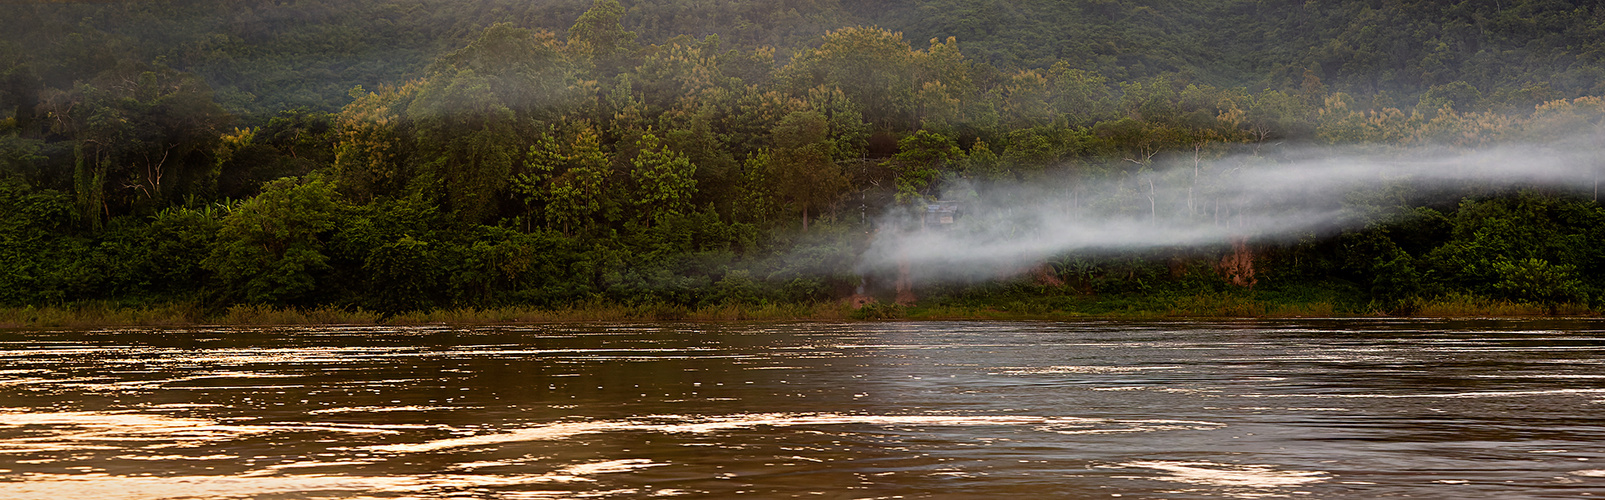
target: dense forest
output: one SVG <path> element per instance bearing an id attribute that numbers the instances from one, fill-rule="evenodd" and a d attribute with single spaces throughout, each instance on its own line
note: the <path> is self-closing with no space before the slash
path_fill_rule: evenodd
<path id="1" fill-rule="evenodd" d="M 0 4 L 0 305 L 22 307 L 188 303 L 212 312 L 239 305 L 402 312 L 437 309 L 626 304 L 676 308 L 865 300 L 1024 313 L 1166 310 L 1263 314 L 1275 303 L 1323 314 L 1409 314 L 1448 304 L 1525 305 L 1552 313 L 1587 313 L 1605 306 L 1605 210 L 1589 187 L 1466 183 L 1447 190 L 1396 183 L 1346 194 L 1352 223 L 1330 231 L 1205 245 L 1049 254 L 987 279 L 943 280 L 941 269 L 902 273 L 862 267 L 864 250 L 937 200 L 962 198 L 972 206 L 995 205 L 1026 186 L 1097 198 L 1099 213 L 1158 214 L 1154 178 L 1162 172 L 1189 171 L 1199 199 L 1224 196 L 1199 178 L 1224 179 L 1235 164 L 1274 165 L 1310 147 L 1487 149 L 1510 143 L 1605 142 L 1605 5 L 1558 0 L 1260 1 L 1039 0 L 731 1 L 300 0 L 269 2 L 209 1 Z M 1189 186 L 1184 210 L 1205 223 Z M 868 315 L 902 315 L 897 306 L 872 306 Z"/>

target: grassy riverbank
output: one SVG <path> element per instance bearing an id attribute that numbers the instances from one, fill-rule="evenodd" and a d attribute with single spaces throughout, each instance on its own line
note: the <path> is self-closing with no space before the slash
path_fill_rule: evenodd
<path id="1" fill-rule="evenodd" d="M 1366 304 L 1346 303 L 1340 300 L 1289 301 L 1252 294 L 1205 293 L 1180 296 L 1044 297 L 983 302 L 946 297 L 906 307 L 880 301 L 857 309 L 845 301 L 792 304 L 729 304 L 697 308 L 663 305 L 632 306 L 597 302 L 555 309 L 517 307 L 442 309 L 387 315 L 366 310 L 331 307 L 297 308 L 245 305 L 210 312 L 193 302 L 132 306 L 96 302 L 62 306 L 0 308 L 0 328 L 70 328 L 223 326 L 366 325 L 470 325 L 546 323 L 666 321 L 860 321 L 935 320 L 1061 320 L 1092 319 L 1406 317 L 1439 318 L 1482 317 L 1598 317 L 1599 312 L 1580 304 L 1541 305 L 1457 294 L 1418 302 L 1389 311 Z"/>

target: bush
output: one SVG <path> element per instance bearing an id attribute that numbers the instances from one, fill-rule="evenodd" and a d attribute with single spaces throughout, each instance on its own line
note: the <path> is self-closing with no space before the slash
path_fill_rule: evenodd
<path id="1" fill-rule="evenodd" d="M 1582 282 L 1575 277 L 1575 266 L 1567 265 L 1553 265 L 1542 259 L 1529 258 L 1514 261 L 1508 260 L 1501 260 L 1494 263 L 1493 267 L 1499 279 L 1492 287 L 1504 298 L 1527 301 L 1552 306 L 1567 303 L 1579 303 L 1587 301 Z"/>

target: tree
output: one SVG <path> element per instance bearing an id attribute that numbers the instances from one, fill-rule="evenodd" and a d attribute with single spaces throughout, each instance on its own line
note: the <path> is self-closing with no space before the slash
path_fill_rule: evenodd
<path id="1" fill-rule="evenodd" d="M 1113 108 L 1112 96 L 1108 86 L 1108 79 L 1096 73 L 1072 68 L 1066 63 L 1061 61 L 1048 70 L 1052 80 L 1053 104 L 1054 110 L 1072 125 L 1089 126 L 1111 115 Z"/>
<path id="2" fill-rule="evenodd" d="M 963 153 L 952 139 L 937 133 L 921 130 L 899 141 L 899 151 L 889 162 L 897 173 L 896 185 L 897 193 L 896 198 L 899 202 L 917 204 L 930 197 L 936 180 L 943 172 L 952 170 L 950 164 L 964 157 Z"/>
<path id="3" fill-rule="evenodd" d="M 56 191 L 31 189 L 20 177 L 0 173 L 0 303 L 15 305 L 60 301 L 66 298 L 58 279 L 60 263 L 73 260 L 82 253 L 71 251 L 84 245 L 75 238 L 66 237 L 73 223 L 75 207 L 70 196 Z"/>
<path id="4" fill-rule="evenodd" d="M 441 58 L 418 89 L 416 98 L 408 105 L 405 116 L 413 124 L 418 157 L 420 187 L 442 190 L 448 206 L 463 220 L 473 222 L 488 220 L 497 210 L 515 166 L 527 145 L 522 137 L 532 136 L 538 121 L 556 119 L 568 106 L 567 94 L 571 76 L 551 34 L 522 30 L 502 22 L 489 28 L 469 46 Z"/>
<path id="5" fill-rule="evenodd" d="M 634 66 L 632 60 L 638 49 L 636 42 L 636 33 L 624 30 L 620 22 L 626 11 L 617 0 L 595 0 L 593 6 L 582 15 L 569 30 L 569 50 L 582 60 L 589 62 L 596 76 L 603 78 L 611 78 L 626 69 Z"/>
<path id="6" fill-rule="evenodd" d="M 1474 86 L 1464 81 L 1456 81 L 1450 83 L 1432 86 L 1422 96 L 1416 109 L 1425 113 L 1431 113 L 1446 108 L 1461 112 L 1471 112 L 1479 108 L 1482 102 L 1481 92 Z"/>
<path id="7" fill-rule="evenodd" d="M 1494 290 L 1500 295 L 1510 299 L 1531 301 L 1553 307 L 1560 304 L 1586 302 L 1588 296 L 1582 290 L 1584 285 L 1576 276 L 1576 266 L 1563 264 L 1551 264 L 1543 259 L 1528 258 L 1518 260 L 1502 259 L 1493 263 L 1493 271 L 1499 278 L 1493 285 Z"/>
<path id="8" fill-rule="evenodd" d="M 1266 90 L 1255 96 L 1246 113 L 1244 120 L 1257 143 L 1262 143 L 1274 137 L 1287 137 L 1300 135 L 1307 110 L 1298 98 L 1276 90 Z"/>
<path id="9" fill-rule="evenodd" d="M 427 241 L 420 240 L 411 235 L 404 235 L 396 240 L 382 244 L 368 253 L 362 264 L 362 270 L 368 277 L 373 288 L 368 294 L 370 306 L 383 313 L 391 314 L 412 310 L 424 309 L 435 305 L 434 296 L 440 295 L 443 288 L 440 284 L 441 277 L 438 254 Z"/>
<path id="10" fill-rule="evenodd" d="M 438 75 L 425 82 L 407 112 L 407 117 L 414 123 L 419 165 L 417 186 L 430 191 L 443 191 L 445 203 L 462 221 L 475 222 L 487 220 L 495 211 L 522 147 L 515 113 L 491 91 L 489 81 L 469 68 L 452 74 Z"/>
<path id="11" fill-rule="evenodd" d="M 1133 119 L 1145 122 L 1159 124 L 1172 124 L 1179 118 L 1178 98 L 1175 88 L 1169 79 L 1162 77 L 1145 82 L 1129 82 L 1121 84 L 1122 96 L 1118 104 L 1124 115 Z"/>
<path id="12" fill-rule="evenodd" d="M 524 172 L 513 176 L 510 182 L 510 192 L 524 204 L 526 209 L 524 220 L 528 233 L 535 220 L 545 220 L 547 207 L 550 202 L 549 183 L 554 176 L 559 175 L 567 170 L 569 159 L 563 152 L 556 139 L 548 133 L 541 135 L 529 149 L 524 164 Z"/>
<path id="13" fill-rule="evenodd" d="M 164 67 L 145 68 L 137 66 L 103 74 L 92 82 L 78 85 L 70 91 L 47 92 L 41 105 L 52 132 L 70 137 L 77 144 L 74 185 L 82 217 L 97 229 L 106 218 L 138 208 L 153 209 L 185 195 L 209 196 L 215 192 L 217 162 L 210 156 L 229 116 L 213 102 L 210 89 L 197 77 Z"/>
<path id="14" fill-rule="evenodd" d="M 687 213 L 691 207 L 690 202 L 696 191 L 695 167 L 686 156 L 663 147 L 655 134 L 648 132 L 641 137 L 637 144 L 639 152 L 631 161 L 630 177 L 634 187 L 632 202 L 638 210 L 637 217 L 649 225 L 669 217 Z"/>
<path id="15" fill-rule="evenodd" d="M 865 155 L 870 132 L 868 124 L 864 123 L 860 107 L 854 103 L 838 88 L 821 86 L 810 90 L 807 99 L 810 109 L 826 119 L 826 133 L 830 156 L 835 160 L 840 161 L 860 158 Z"/>
<path id="16" fill-rule="evenodd" d="M 963 158 L 960 170 L 965 177 L 987 181 L 1002 181 L 1005 173 L 999 158 L 996 153 L 992 151 L 988 143 L 983 140 L 977 140 Z"/>
<path id="17" fill-rule="evenodd" d="M 304 179 L 284 178 L 268 184 L 260 195 L 244 202 L 223 219 L 214 247 L 202 264 L 217 279 L 223 301 L 264 304 L 303 305 L 315 303 L 320 292 L 328 291 L 324 278 L 332 270 L 324 246 L 339 224 L 343 207 L 331 182 L 313 177 Z"/>
<path id="18" fill-rule="evenodd" d="M 482 31 L 477 38 L 463 48 L 442 56 L 431 65 L 430 73 L 436 77 L 450 77 L 469 71 L 475 76 L 484 80 L 486 93 L 521 117 L 545 121 L 553 120 L 571 109 L 577 100 L 573 87 L 577 82 L 573 64 L 554 34 L 548 31 L 517 28 L 509 23 L 497 23 Z"/>
<path id="19" fill-rule="evenodd" d="M 840 88 L 852 102 L 862 107 L 866 120 L 881 126 L 907 126 L 913 123 L 915 84 L 913 77 L 914 52 L 900 34 L 876 28 L 853 27 L 827 32 L 820 47 L 800 52 L 781 72 L 795 95 L 822 85 Z"/>
<path id="20" fill-rule="evenodd" d="M 772 214 L 776 213 L 774 183 L 767 177 L 770 173 L 771 158 L 767 150 L 761 150 L 746 159 L 743 164 L 738 194 L 732 210 L 732 220 L 736 222 L 767 225 Z"/>
<path id="21" fill-rule="evenodd" d="M 34 66 L 21 46 L 0 39 L 0 134 L 14 130 L 21 131 L 31 131 L 34 127 L 34 114 L 41 83 Z"/>
<path id="22" fill-rule="evenodd" d="M 776 127 L 772 135 L 775 148 L 770 154 L 767 177 L 775 183 L 777 194 L 800 212 L 803 231 L 808 229 L 811 214 L 835 203 L 848 185 L 847 176 L 831 158 L 826 119 L 815 111 L 796 111 L 787 115 Z"/>
<path id="23" fill-rule="evenodd" d="M 410 127 L 406 127 L 402 114 L 417 94 L 419 82 L 412 82 L 401 86 L 383 86 L 379 92 L 369 92 L 358 86 L 349 91 L 353 101 L 342 109 L 334 118 L 334 132 L 335 136 L 333 170 L 337 185 L 358 202 L 369 202 L 376 196 L 398 193 L 409 183 L 413 174 L 408 166 L 411 149 L 403 140 Z"/>
<path id="24" fill-rule="evenodd" d="M 926 51 L 915 54 L 916 85 L 915 110 L 922 128 L 950 134 L 978 135 L 980 124 L 977 119 L 981 107 L 991 107 L 988 101 L 980 98 L 980 86 L 976 79 L 976 65 L 962 54 L 954 37 L 949 37 L 944 41 L 932 38 L 930 47 Z"/>
<path id="25" fill-rule="evenodd" d="M 631 81 L 652 116 L 685 103 L 690 104 L 722 89 L 729 81 L 723 74 L 717 59 L 720 42 L 718 36 L 710 36 L 699 42 L 688 36 L 679 36 L 663 44 L 649 47 L 639 66 L 635 67 Z"/>
<path id="26" fill-rule="evenodd" d="M 721 207 L 729 207 L 728 202 L 738 195 L 734 191 L 739 183 L 740 167 L 727 143 L 727 135 L 720 133 L 715 124 L 721 111 L 714 105 L 704 105 L 689 101 L 682 106 L 662 115 L 659 122 L 664 146 L 684 155 L 696 166 L 697 196 L 695 204 L 699 206 L 711 203 Z"/>
<path id="27" fill-rule="evenodd" d="M 543 134 L 529 150 L 525 165 L 526 173 L 515 176 L 512 182 L 513 191 L 529 208 L 528 216 L 541 222 L 547 227 L 556 227 L 566 235 L 585 229 L 595 223 L 607 204 L 606 193 L 612 171 L 610 158 L 601 149 L 599 138 L 593 128 L 583 128 L 578 131 L 567 146 L 560 145 L 555 137 Z"/>
<path id="28" fill-rule="evenodd" d="M 1053 108 L 1050 103 L 1051 99 L 1049 79 L 1037 70 L 1022 70 L 1010 76 L 1008 81 L 1003 84 L 999 90 L 1001 97 L 1001 112 L 1004 126 L 1013 129 L 1026 128 L 1051 124 L 1055 117 Z"/>

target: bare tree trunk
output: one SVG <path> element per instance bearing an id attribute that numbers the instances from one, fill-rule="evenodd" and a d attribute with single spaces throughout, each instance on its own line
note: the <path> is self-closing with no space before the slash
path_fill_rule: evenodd
<path id="1" fill-rule="evenodd" d="M 1194 192 L 1199 174 L 1201 159 L 1201 143 L 1195 143 L 1194 166 L 1194 175 L 1188 191 L 1188 198 L 1189 218 L 1195 216 L 1197 212 L 1194 202 Z"/>
<path id="2" fill-rule="evenodd" d="M 1155 190 L 1152 175 L 1150 175 L 1148 180 L 1150 191 L 1147 197 L 1150 202 L 1151 210 L 1151 224 L 1157 224 L 1157 211 L 1155 195 Z"/>
<path id="3" fill-rule="evenodd" d="M 161 185 L 164 172 L 165 161 L 167 160 L 171 152 L 171 148 L 165 150 L 161 158 L 154 166 L 150 166 L 148 158 L 147 159 L 149 182 L 156 195 L 161 195 Z"/>
<path id="4" fill-rule="evenodd" d="M 802 227 L 803 231 L 807 231 L 809 223 L 809 218 L 808 207 L 805 203 L 802 207 Z"/>

